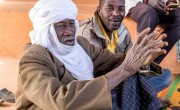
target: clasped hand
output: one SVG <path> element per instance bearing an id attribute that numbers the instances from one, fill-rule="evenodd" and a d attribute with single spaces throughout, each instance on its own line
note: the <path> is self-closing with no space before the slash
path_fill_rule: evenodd
<path id="1" fill-rule="evenodd" d="M 168 2 L 168 4 L 165 4 L 165 2 L 162 2 L 165 0 L 148 0 L 148 4 L 156 9 L 159 14 L 162 15 L 168 15 L 169 13 L 167 10 L 169 5 L 174 4 L 176 3 L 172 2 Z"/>

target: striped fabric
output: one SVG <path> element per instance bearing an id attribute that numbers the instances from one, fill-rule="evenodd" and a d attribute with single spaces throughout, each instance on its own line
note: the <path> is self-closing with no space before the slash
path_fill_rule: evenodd
<path id="1" fill-rule="evenodd" d="M 176 43 L 177 51 L 178 59 L 178 63 L 180 63 L 180 40 Z"/>
<path id="2" fill-rule="evenodd" d="M 157 94 L 153 88 L 151 86 L 147 79 L 147 78 L 142 75 L 138 74 L 135 74 L 127 79 L 120 87 L 118 91 L 119 91 L 119 94 L 117 94 L 118 103 L 120 103 L 119 106 L 117 104 L 113 104 L 113 109 L 114 110 L 158 110 L 162 108 L 163 107 L 161 103 L 157 98 Z M 114 109 L 115 108 L 121 108 L 119 109 Z M 113 91 L 117 91 L 117 88 L 116 90 Z"/>

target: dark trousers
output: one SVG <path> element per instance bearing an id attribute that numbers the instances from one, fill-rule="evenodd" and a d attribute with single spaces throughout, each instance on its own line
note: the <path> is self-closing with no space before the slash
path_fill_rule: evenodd
<path id="1" fill-rule="evenodd" d="M 131 18 L 137 22 L 137 31 L 140 32 L 144 30 L 145 28 L 150 27 L 151 29 L 151 33 L 154 30 L 157 25 L 159 25 L 164 28 L 164 33 L 166 33 L 168 37 L 164 40 L 166 41 L 170 44 L 166 47 L 165 48 L 167 52 L 167 54 L 159 56 L 155 61 L 156 63 L 160 63 L 165 57 L 169 52 L 175 44 L 180 38 L 180 9 L 176 9 L 175 11 L 170 11 L 169 13 L 171 14 L 167 15 L 159 15 L 157 11 L 152 7 L 146 4 L 139 2 L 136 6 L 131 9 L 130 10 L 127 16 Z"/>

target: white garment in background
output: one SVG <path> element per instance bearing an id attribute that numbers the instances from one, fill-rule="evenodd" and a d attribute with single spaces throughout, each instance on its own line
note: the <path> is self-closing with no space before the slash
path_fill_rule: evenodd
<path id="1" fill-rule="evenodd" d="M 126 16 L 128 14 L 130 9 L 134 7 L 135 7 L 138 2 L 143 2 L 143 0 L 125 0 L 125 6 Z M 168 0 L 164 0 L 165 4 Z M 178 0 L 177 1 L 178 3 Z"/>

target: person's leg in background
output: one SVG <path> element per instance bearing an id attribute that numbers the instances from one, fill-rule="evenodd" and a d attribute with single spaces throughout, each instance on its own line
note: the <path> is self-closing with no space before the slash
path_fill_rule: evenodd
<path id="1" fill-rule="evenodd" d="M 159 64 L 163 60 L 173 47 L 180 38 L 180 8 L 173 11 L 170 11 L 169 14 L 170 15 L 160 16 L 160 26 L 164 28 L 164 33 L 166 33 L 168 37 L 164 39 L 166 41 L 170 44 L 166 47 L 165 48 L 167 52 L 165 55 L 162 55 L 157 58 L 156 58 L 155 62 Z"/>
<path id="2" fill-rule="evenodd" d="M 165 39 L 163 39 L 169 43 L 170 44 L 166 47 L 165 47 L 167 54 L 159 56 L 155 61 L 155 62 L 159 64 L 166 56 L 175 44 L 180 38 L 180 9 L 176 9 L 175 11 L 171 11 L 170 10 L 169 15 L 164 15 L 162 16 L 158 15 L 157 11 L 152 7 L 146 4 L 139 2 L 136 6 L 131 9 L 130 10 L 127 16 L 131 18 L 137 22 L 137 31 L 140 32 L 144 30 L 145 28 L 150 27 L 152 32 L 158 24 L 162 27 L 164 28 L 164 32 L 166 33 L 168 37 Z"/>
<path id="3" fill-rule="evenodd" d="M 146 4 L 142 3 L 139 2 L 136 6 L 131 9 L 130 10 L 127 16 L 131 18 L 137 22 L 137 32 L 141 32 L 142 31 L 146 28 L 149 27 L 151 28 L 151 32 L 154 31 L 155 27 L 159 24 L 159 16 L 154 8 Z M 163 73 L 162 75 L 149 78 L 148 78 L 152 85 L 156 90 L 157 92 L 161 91 L 170 85 L 173 78 L 172 75 L 173 74 L 169 71 L 171 70 L 163 69 Z"/>
<path id="4" fill-rule="evenodd" d="M 129 10 L 129 12 L 127 16 L 131 18 L 135 21 L 136 21 L 137 25 L 137 31 L 138 33 L 142 32 L 145 28 L 150 27 L 151 29 L 150 33 L 151 32 L 152 32 L 158 24 L 159 22 L 159 17 L 155 9 L 152 7 L 146 4 L 139 2 L 136 6 Z"/>

